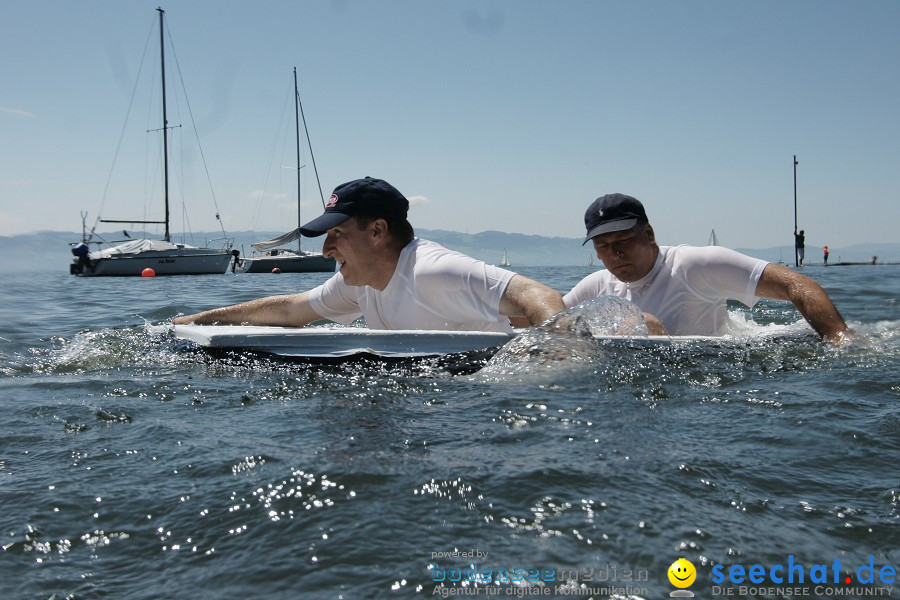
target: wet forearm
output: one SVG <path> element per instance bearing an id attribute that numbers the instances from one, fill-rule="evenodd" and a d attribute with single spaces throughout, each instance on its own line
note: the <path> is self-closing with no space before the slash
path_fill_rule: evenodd
<path id="1" fill-rule="evenodd" d="M 792 286 L 788 297 L 817 333 L 829 340 L 837 342 L 847 330 L 847 325 L 835 306 L 824 290 L 820 285 L 812 280 L 808 279 L 798 285 Z"/>
<path id="2" fill-rule="evenodd" d="M 530 325 L 537 325 L 545 321 L 565 308 L 561 294 L 545 285 L 517 274 L 510 282 L 501 301 L 501 313 L 514 319 L 514 324 L 518 325 L 522 323 L 522 319 L 526 319 Z"/>
<path id="3" fill-rule="evenodd" d="M 273 326 L 303 326 L 319 318 L 307 305 L 299 301 L 297 297 L 285 295 L 263 298 L 235 305 L 214 309 L 195 314 L 177 318 L 172 321 L 176 324 L 195 324 L 206 325 L 217 324 L 234 325 L 243 324 Z"/>
<path id="4" fill-rule="evenodd" d="M 531 325 L 537 325 L 544 322 L 548 319 L 565 309 L 560 293 L 550 290 L 531 300 L 527 306 L 521 307 L 525 316 L 529 321 Z"/>
<path id="5" fill-rule="evenodd" d="M 770 264 L 765 267 L 756 288 L 756 296 L 791 301 L 816 332 L 833 342 L 840 343 L 843 339 L 843 334 L 848 331 L 846 324 L 824 289 L 814 280 L 781 266 Z"/>

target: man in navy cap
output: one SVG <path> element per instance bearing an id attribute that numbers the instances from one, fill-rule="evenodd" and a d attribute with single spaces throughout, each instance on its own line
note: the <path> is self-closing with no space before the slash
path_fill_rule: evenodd
<path id="1" fill-rule="evenodd" d="M 303 293 L 269 297 L 174 319 L 174 323 L 275 325 L 298 327 L 323 319 L 349 324 L 362 315 L 371 329 L 511 331 L 510 317 L 517 323 L 539 324 L 563 309 L 561 294 L 541 283 L 450 250 L 430 241 L 416 238 L 407 217 L 409 202 L 397 189 L 383 180 L 366 177 L 337 186 L 327 203 L 324 213 L 299 229 L 307 238 L 327 234 L 322 253 L 337 260 L 340 271 L 322 285 Z"/>
<path id="2" fill-rule="evenodd" d="M 587 233 L 583 243 L 593 242 L 597 256 L 607 268 L 585 277 L 563 298 L 567 308 L 605 294 L 619 296 L 634 302 L 645 312 L 656 315 L 671 335 L 721 335 L 727 318 L 726 301 L 731 298 L 751 307 L 760 297 L 791 301 L 799 311 L 819 334 L 835 343 L 842 343 L 848 330 L 843 319 L 822 287 L 813 280 L 781 266 L 747 256 L 723 247 L 658 246 L 643 206 L 636 198 L 622 194 L 608 194 L 597 199 L 588 207 L 584 219 Z"/>

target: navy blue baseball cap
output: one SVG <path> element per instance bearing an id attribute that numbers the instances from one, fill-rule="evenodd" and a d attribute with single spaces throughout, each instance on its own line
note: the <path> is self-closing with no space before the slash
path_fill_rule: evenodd
<path id="1" fill-rule="evenodd" d="M 633 197 L 618 193 L 613 193 L 598 198 L 590 205 L 585 213 L 584 220 L 587 232 L 583 245 L 598 235 L 630 229 L 639 223 L 647 223 L 648 221 L 643 205 Z"/>
<path id="2" fill-rule="evenodd" d="M 300 228 L 301 234 L 307 237 L 316 237 L 356 215 L 407 219 L 409 202 L 398 190 L 388 183 L 380 179 L 366 177 L 342 184 L 335 188 L 325 207 L 325 212 Z"/>

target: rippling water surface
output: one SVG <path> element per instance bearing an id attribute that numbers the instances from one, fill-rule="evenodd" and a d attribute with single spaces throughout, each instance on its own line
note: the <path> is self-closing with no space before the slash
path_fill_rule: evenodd
<path id="1" fill-rule="evenodd" d="M 567 360 L 496 360 L 485 369 L 458 369 L 445 361 L 387 362 L 360 360 L 334 365 L 315 365 L 236 354 L 213 356 L 173 337 L 166 323 L 174 315 L 267 295 L 308 289 L 328 274 L 207 276 L 142 279 L 80 279 L 60 273 L 2 275 L 0 337 L 0 598 L 332 598 L 429 597 L 442 590 L 509 596 L 550 595 L 665 597 L 673 590 L 665 571 L 680 556 L 692 561 L 698 573 L 692 592 L 710 598 L 714 565 L 785 564 L 789 555 L 804 564 L 891 565 L 900 572 L 900 340 L 900 266 L 808 268 L 824 286 L 863 341 L 838 351 L 818 340 L 785 303 L 763 302 L 751 312 L 734 306 L 736 340 L 652 346 L 641 342 L 598 343 Z M 520 270 L 564 292 L 589 271 L 586 267 Z M 518 570 L 538 582 L 460 584 L 454 577 Z"/>

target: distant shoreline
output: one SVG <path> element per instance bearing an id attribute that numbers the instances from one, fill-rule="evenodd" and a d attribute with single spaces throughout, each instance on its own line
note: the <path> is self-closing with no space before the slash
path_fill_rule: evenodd
<path id="1" fill-rule="evenodd" d="M 416 229 L 416 235 L 490 264 L 499 264 L 505 249 L 513 271 L 523 267 L 546 267 L 571 266 L 594 270 L 604 268 L 591 247 L 582 245 L 583 237 L 553 237 L 489 231 L 472 234 L 441 230 Z M 72 259 L 70 249 L 73 243 L 81 239 L 81 233 L 71 232 L 44 231 L 36 233 L 0 237 L 0 272 L 27 271 L 53 271 L 68 272 L 68 266 Z M 871 243 L 840 247 L 831 246 L 831 258 L 835 261 L 826 266 L 858 266 L 871 265 L 872 256 L 878 257 L 877 265 L 900 264 L 900 243 Z M 786 245 L 767 248 L 748 249 L 733 247 L 736 251 L 777 264 L 792 266 L 794 257 L 794 247 Z M 250 244 L 261 239 L 268 239 L 283 232 L 264 232 L 238 231 L 229 234 L 236 249 L 249 252 Z M 208 239 L 222 239 L 222 231 L 187 234 L 174 234 L 172 238 L 193 245 L 201 245 Z M 303 250 L 320 250 L 323 238 L 303 239 Z M 119 239 L 122 235 L 122 229 L 98 234 L 103 237 Z M 673 245 L 682 241 L 677 239 L 659 238 L 660 245 Z M 130 238 L 143 237 L 146 233 L 136 230 L 128 230 Z M 819 268 L 824 266 L 820 260 L 806 262 L 806 266 Z M 807 259 L 813 254 L 812 247 L 807 244 Z M 148 238 L 159 238 L 160 234 L 147 234 Z"/>

